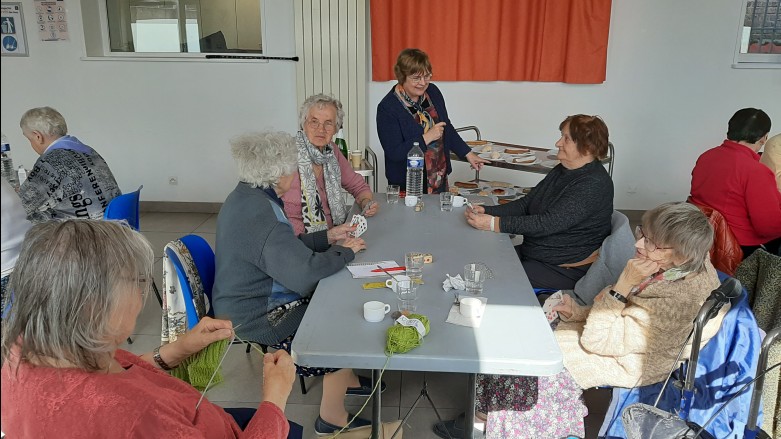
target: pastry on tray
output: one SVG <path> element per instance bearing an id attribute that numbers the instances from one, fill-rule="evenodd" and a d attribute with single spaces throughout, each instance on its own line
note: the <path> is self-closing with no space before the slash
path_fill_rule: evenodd
<path id="1" fill-rule="evenodd" d="M 498 199 L 498 203 L 501 205 L 509 203 L 515 200 L 502 198 L 500 199 Z"/>
<path id="2" fill-rule="evenodd" d="M 510 154 L 521 154 L 528 153 L 530 150 L 526 148 L 516 148 L 506 147 L 505 149 L 505 153 Z"/>
<path id="3" fill-rule="evenodd" d="M 471 147 L 480 146 L 488 144 L 489 142 L 485 140 L 472 140 L 464 142 Z"/>
<path id="4" fill-rule="evenodd" d="M 488 185 L 494 188 L 509 188 L 513 186 L 512 184 L 506 182 L 498 181 L 490 181 L 489 180 Z"/>
<path id="5" fill-rule="evenodd" d="M 478 183 L 468 182 L 456 182 L 453 184 L 457 187 L 467 189 L 474 189 L 478 187 Z"/>
<path id="6" fill-rule="evenodd" d="M 515 158 L 513 159 L 513 163 L 520 164 L 530 164 L 536 161 L 536 157 L 525 157 L 521 158 Z"/>
<path id="7" fill-rule="evenodd" d="M 495 195 L 504 195 L 508 192 L 505 189 L 501 188 L 495 188 L 497 189 L 493 189 L 492 192 Z"/>

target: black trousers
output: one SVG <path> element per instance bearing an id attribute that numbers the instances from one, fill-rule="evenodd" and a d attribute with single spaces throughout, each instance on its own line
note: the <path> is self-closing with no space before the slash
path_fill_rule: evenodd
<path id="1" fill-rule="evenodd" d="M 529 259 L 522 259 L 521 262 L 533 288 L 542 289 L 565 290 L 570 290 L 574 289 L 575 283 L 586 274 L 591 264 L 584 265 L 578 267 L 566 268 L 551 264 Z"/>

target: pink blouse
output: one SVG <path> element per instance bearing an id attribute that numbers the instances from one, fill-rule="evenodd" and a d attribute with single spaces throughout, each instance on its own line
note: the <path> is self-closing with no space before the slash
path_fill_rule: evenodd
<path id="1" fill-rule="evenodd" d="M 301 180 L 297 171 L 296 176 L 293 180 L 290 188 L 281 198 L 284 203 L 284 209 L 285 213 L 293 227 L 295 235 L 299 235 L 305 232 L 303 221 L 301 196 Z M 355 172 L 346 158 L 335 148 L 337 160 L 341 171 L 341 187 L 357 199 L 359 195 L 365 192 L 370 192 L 370 189 L 363 176 Z M 325 187 L 324 175 L 322 174 L 316 178 L 317 184 L 317 190 L 322 201 L 325 215 L 329 229 L 333 227 L 333 222 Z"/>

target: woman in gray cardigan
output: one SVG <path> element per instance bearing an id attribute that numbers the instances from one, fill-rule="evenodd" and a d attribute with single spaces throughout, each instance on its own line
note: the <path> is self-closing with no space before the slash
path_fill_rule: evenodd
<path id="1" fill-rule="evenodd" d="M 362 239 L 349 237 L 354 228 L 347 224 L 314 233 L 296 236 L 285 214 L 281 196 L 289 189 L 297 169 L 297 152 L 295 138 L 281 131 L 244 134 L 231 141 L 232 154 L 237 163 L 240 182 L 226 200 L 218 215 L 216 245 L 216 276 L 213 291 L 213 304 L 217 315 L 231 320 L 242 338 L 289 351 L 293 337 L 302 319 L 311 295 L 320 280 L 342 269 L 366 245 Z M 315 423 L 315 431 L 320 434 L 334 433 L 354 417 L 344 409 L 345 394 L 360 394 L 366 385 L 349 369 L 319 369 L 296 367 L 302 376 L 325 375 L 319 416 Z M 360 418 L 356 418 L 349 424 L 350 428 L 371 424 Z"/>

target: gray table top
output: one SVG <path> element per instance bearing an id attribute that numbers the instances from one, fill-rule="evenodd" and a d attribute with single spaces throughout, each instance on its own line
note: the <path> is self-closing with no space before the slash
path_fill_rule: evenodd
<path id="1" fill-rule="evenodd" d="M 358 254 L 354 263 L 394 260 L 403 266 L 405 253 L 411 251 L 431 253 L 435 261 L 423 267 L 424 284 L 418 287 L 418 312 L 429 317 L 431 328 L 422 345 L 404 354 L 396 354 L 388 361 L 387 369 L 405 370 L 543 376 L 556 374 L 562 370 L 562 355 L 507 234 L 500 234 L 476 230 L 468 225 L 463 215 L 464 208 L 454 208 L 452 212 L 440 212 L 438 197 L 426 195 L 424 211 L 417 212 L 403 204 L 381 204 L 379 213 L 368 220 L 368 230 L 362 237 L 367 241 L 367 250 Z M 353 279 L 346 268 L 320 281 L 292 345 L 293 357 L 298 364 L 306 366 L 375 369 L 382 369 L 386 362 L 384 351 L 386 331 L 393 322 L 389 314 L 381 323 L 369 323 L 363 319 L 362 303 L 372 300 L 387 302 L 395 311 L 397 303 L 396 294 L 387 288 L 363 290 L 361 284 L 387 278 Z M 488 301 L 480 329 L 445 323 L 454 298 L 453 291 L 444 292 L 442 285 L 446 273 L 453 275 L 461 273 L 464 265 L 471 262 L 483 262 L 491 268 L 495 277 L 486 281 L 483 295 Z M 378 194 L 375 199 L 382 201 L 386 195 Z"/>

